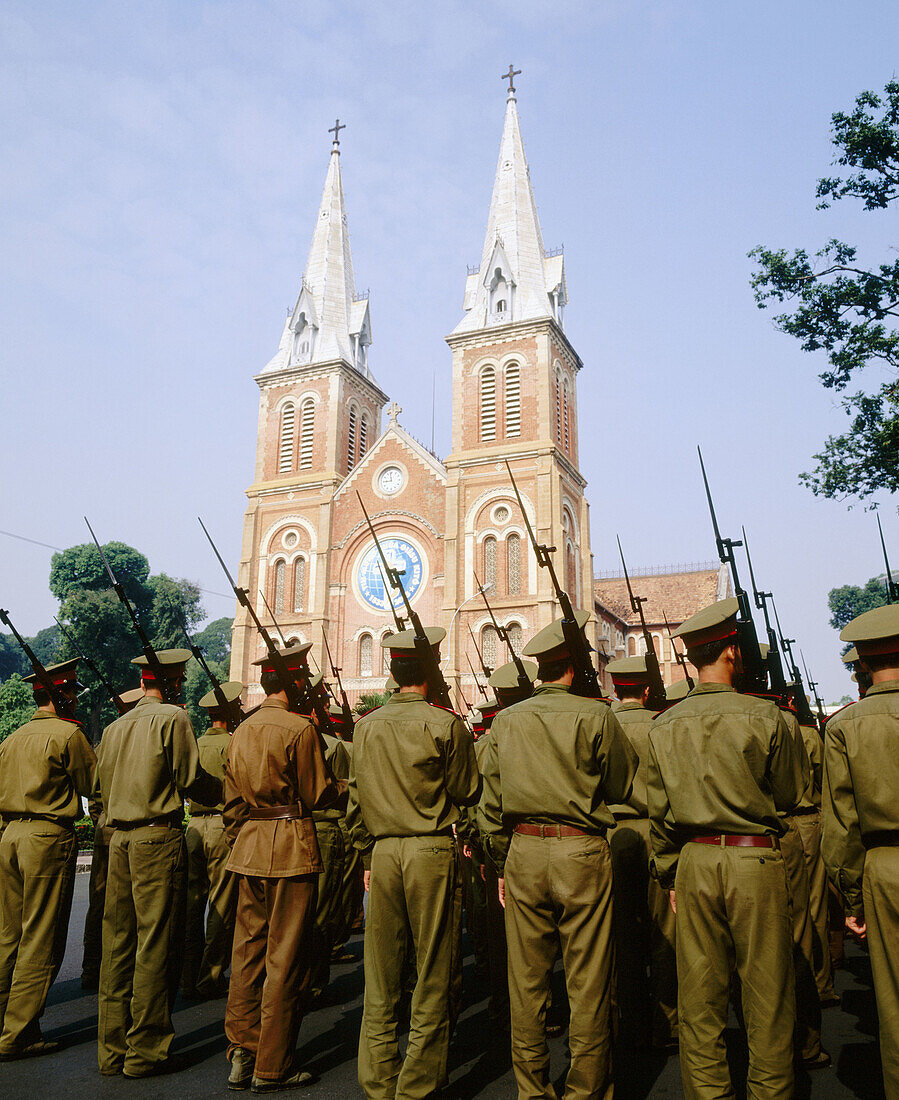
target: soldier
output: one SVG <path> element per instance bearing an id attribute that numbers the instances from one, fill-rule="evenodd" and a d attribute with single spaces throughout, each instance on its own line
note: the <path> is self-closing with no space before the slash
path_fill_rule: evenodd
<path id="1" fill-rule="evenodd" d="M 186 863 L 183 824 L 183 797 L 191 797 L 213 806 L 221 799 L 221 783 L 201 768 L 195 735 L 185 710 L 162 699 L 177 697 L 183 687 L 185 662 L 192 656 L 186 649 L 159 650 L 156 655 L 167 684 L 159 684 L 144 655 L 132 660 L 141 670 L 143 696 L 131 712 L 115 720 L 104 731 L 99 748 L 95 785 L 112 830 L 103 925 L 103 956 L 100 970 L 98 1056 L 100 1073 L 135 1078 L 151 1076 L 174 1068 L 168 1056 L 174 1033 L 171 1014 L 182 964 L 186 885 Z"/>
<path id="2" fill-rule="evenodd" d="M 88 805 L 88 810 L 94 826 L 94 835 L 88 886 L 88 909 L 85 917 L 81 985 L 84 990 L 98 991 L 102 949 L 102 926 L 108 868 L 109 845 L 114 831 L 106 824 L 106 816 L 99 798 L 90 798 Z M 129 713 L 143 695 L 142 689 L 138 687 L 118 694 L 124 708 L 121 713 Z"/>
<path id="3" fill-rule="evenodd" d="M 338 786 L 325 762 L 319 737 L 309 718 L 290 711 L 288 691 L 294 685 L 282 683 L 275 663 L 269 655 L 256 662 L 266 700 L 232 734 L 225 780 L 224 824 L 232 849 L 228 867 L 238 878 L 238 896 L 231 976 L 225 1022 L 230 1064 L 229 1089 L 251 1088 L 256 1093 L 280 1091 L 309 1083 L 313 1077 L 295 1064 L 295 1048 L 310 983 L 318 874 L 323 870 L 311 813 L 338 798 Z M 278 650 L 290 676 L 300 685 L 310 643 Z"/>
<path id="4" fill-rule="evenodd" d="M 700 611 L 673 633 L 684 639 L 690 661 L 698 670 L 698 683 L 685 699 L 657 717 L 650 732 L 647 792 L 654 875 L 669 895 L 677 914 L 678 1027 L 683 1086 L 688 1100 L 733 1096 L 723 1037 L 733 970 L 740 976 L 749 1051 L 748 1090 L 751 1096 L 793 1096 L 793 1044 L 795 992 L 787 878 L 779 841 L 786 829 L 777 811 L 789 811 L 799 800 L 804 784 L 800 758 L 782 712 L 770 701 L 736 693 L 732 684 L 742 669 L 737 626 L 738 600 L 730 597 Z"/>
<path id="5" fill-rule="evenodd" d="M 649 874 L 650 847 L 646 789 L 646 775 L 649 753 L 648 739 L 654 716 L 646 705 L 650 690 L 646 659 L 642 655 L 611 661 L 605 669 L 612 679 L 617 700 L 612 708 L 640 762 L 628 803 L 609 806 L 618 824 L 609 839 L 612 862 L 615 906 L 617 988 L 622 1037 L 633 1042 L 662 1049 L 677 1042 L 677 983 L 675 949 L 675 921 L 667 894 Z"/>
<path id="6" fill-rule="evenodd" d="M 571 1059 L 564 1094 L 567 1099 L 612 1097 L 612 983 L 613 955 L 611 858 L 605 834 L 615 821 L 606 804 L 628 799 L 638 761 L 608 703 L 569 694 L 575 668 L 559 620 L 539 632 L 524 648 L 524 654 L 537 658 L 540 683 L 531 697 L 501 711 L 494 720 L 482 762 L 484 790 L 479 810 L 480 827 L 499 876 L 499 893 L 505 904 L 513 1065 L 520 1096 L 554 1098 L 545 1025 L 552 970 L 560 940 L 570 1007 L 569 1044 Z M 590 615 L 577 611 L 578 628 L 583 629 Z"/>
<path id="7" fill-rule="evenodd" d="M 331 964 L 344 964 L 356 961 L 356 956 L 346 949 L 347 942 L 356 925 L 361 930 L 363 919 L 363 869 L 360 854 L 352 843 L 346 823 L 346 811 L 340 814 L 338 825 L 343 840 L 344 860 L 340 888 L 339 902 L 335 916 L 334 935 Z M 352 752 L 353 728 L 345 724 L 342 708 L 335 704 L 329 710 L 335 732 L 342 742 L 346 757 L 348 778 L 349 758 Z"/>
<path id="8" fill-rule="evenodd" d="M 872 681 L 863 698 L 831 718 L 827 723 L 824 753 L 823 816 L 823 855 L 827 870 L 840 889 L 847 909 L 846 928 L 868 943 L 879 1018 L 880 1047 L 887 1100 L 899 1098 L 899 973 L 895 962 L 899 932 L 899 751 L 899 604 L 872 609 L 850 621 L 839 637 L 856 644 L 862 668 Z"/>
<path id="9" fill-rule="evenodd" d="M 459 807 L 474 804 L 481 789 L 472 739 L 456 714 L 427 702 L 428 668 L 416 652 L 414 629 L 389 636 L 381 643 L 390 649 L 390 670 L 399 687 L 386 704 L 363 717 L 356 724 L 349 782 L 348 826 L 354 843 L 362 852 L 369 897 L 364 949 L 365 988 L 357 1076 L 367 1098 L 426 1097 L 445 1083 L 450 1029 L 449 1002 L 454 953 L 454 934 L 460 888 L 458 857 L 452 830 L 460 815 Z M 403 963 L 410 948 L 417 966 L 417 979 L 412 997 L 409 1039 L 405 1060 L 401 1059 L 397 1039 L 398 1012 L 403 992 Z M 435 651 L 446 632 L 441 628 L 427 628 L 427 639 Z"/>
<path id="10" fill-rule="evenodd" d="M 225 972 L 230 962 L 237 895 L 237 881 L 227 868 L 230 851 L 225 834 L 222 816 L 223 802 L 211 806 L 192 799 L 189 806 L 190 820 L 185 835 L 188 865 L 186 932 L 181 987 L 182 996 L 188 999 L 214 999 L 225 995 L 227 991 Z M 231 735 L 229 731 L 240 719 L 240 698 L 245 686 L 239 681 L 229 681 L 219 685 L 227 705 L 222 707 L 213 689 L 199 700 L 199 706 L 208 710 L 211 726 L 198 740 L 200 764 L 211 775 L 223 783 Z"/>
<path id="11" fill-rule="evenodd" d="M 59 1042 L 42 1038 L 40 1024 L 47 996 L 63 960 L 72 899 L 77 851 L 74 823 L 82 814 L 80 797 L 90 794 L 96 757 L 74 715 L 78 689 L 77 658 L 45 669 L 56 690 L 60 711 L 35 674 L 24 679 L 32 685 L 37 710 L 30 720 L 0 743 L 0 816 L 5 826 L 0 843 L 0 1059 L 5 1061 L 51 1053 L 59 1048 Z"/>

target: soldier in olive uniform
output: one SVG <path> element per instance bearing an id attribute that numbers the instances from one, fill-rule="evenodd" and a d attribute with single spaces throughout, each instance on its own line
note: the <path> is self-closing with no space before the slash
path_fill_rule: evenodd
<path id="1" fill-rule="evenodd" d="M 230 851 L 225 834 L 222 816 L 223 802 L 211 806 L 194 799 L 189 804 L 190 820 L 185 835 L 188 863 L 186 931 L 181 987 L 182 995 L 189 999 L 212 999 L 223 996 L 227 991 L 225 972 L 230 962 L 237 894 L 237 881 L 227 868 Z M 199 706 L 207 710 L 212 724 L 198 740 L 200 764 L 211 775 L 223 783 L 230 740 L 229 724 L 234 727 L 241 718 L 240 698 L 245 686 L 239 681 L 229 681 L 219 685 L 227 705 L 221 706 L 214 689 L 199 699 Z"/>
<path id="2" fill-rule="evenodd" d="M 605 669 L 612 679 L 617 699 L 612 708 L 640 762 L 628 803 L 609 806 L 618 824 L 609 837 L 613 871 L 618 1006 L 623 1038 L 637 1043 L 662 1048 L 677 1041 L 677 985 L 675 947 L 675 920 L 667 894 L 649 874 L 650 846 L 646 791 L 646 775 L 649 753 L 648 739 L 654 715 L 646 706 L 650 688 L 645 656 L 633 656 L 610 662 Z"/>
<path id="3" fill-rule="evenodd" d="M 168 685 L 159 684 L 144 655 L 132 661 L 140 667 L 144 695 L 131 712 L 112 722 L 103 733 L 98 754 L 96 780 L 108 824 L 112 829 L 103 928 L 103 955 L 100 974 L 98 1056 L 100 1072 L 108 1076 L 122 1073 L 127 1077 L 144 1077 L 165 1071 L 174 1031 L 170 1017 L 181 971 L 186 893 L 186 860 L 183 827 L 183 797 L 190 797 L 212 806 L 221 800 L 221 782 L 201 768 L 195 735 L 185 710 L 162 699 L 176 697 L 183 687 L 185 662 L 192 656 L 187 649 L 160 650 L 156 655 Z"/>
<path id="4" fill-rule="evenodd" d="M 445 1083 L 450 1032 L 450 994 L 460 873 L 452 826 L 460 819 L 459 807 L 474 804 L 481 789 L 472 737 L 455 713 L 427 702 L 427 669 L 415 652 L 414 630 L 406 630 L 383 640 L 391 655 L 391 672 L 399 687 L 385 705 L 367 714 L 356 723 L 349 781 L 348 825 L 354 844 L 362 851 L 369 891 L 364 950 L 365 990 L 358 1059 L 358 1080 L 368 1098 L 426 1097 Z M 412 998 L 409 1040 L 404 1061 L 400 1055 L 397 1037 L 404 959 L 411 948 L 418 969 Z M 428 640 L 435 649 L 446 633 L 440 628 L 427 629 Z"/>
<path id="5" fill-rule="evenodd" d="M 5 825 L 0 846 L 0 1061 L 46 1054 L 58 1049 L 59 1042 L 42 1039 L 40 1022 L 48 992 L 63 960 L 72 899 L 77 851 L 74 823 L 82 814 L 80 797 L 90 794 L 96 757 L 74 716 L 78 688 L 76 659 L 45 669 L 57 693 L 62 713 L 58 712 L 50 694 L 33 675 L 25 679 L 32 684 L 37 711 L 30 720 L 0 743 L 0 817 Z"/>
<path id="6" fill-rule="evenodd" d="M 345 809 L 340 815 L 337 823 L 343 840 L 344 860 L 333 934 L 332 964 L 342 964 L 356 961 L 356 956 L 345 948 L 356 921 L 361 924 L 363 909 L 363 870 L 360 853 L 351 842 L 346 822 Z M 341 741 L 346 758 L 347 774 L 348 779 L 349 758 L 352 752 L 353 727 L 346 724 L 342 708 L 334 703 L 329 710 L 335 732 Z"/>
<path id="7" fill-rule="evenodd" d="M 656 718 L 649 735 L 650 761 L 646 779 L 654 874 L 676 908 L 679 1040 L 683 1086 L 688 1100 L 734 1096 L 723 1040 L 733 971 L 739 974 L 749 1050 L 747 1094 L 753 1097 L 792 1097 L 794 1082 L 793 1045 L 795 991 L 787 877 L 779 842 L 786 829 L 778 813 L 794 808 L 805 784 L 800 757 L 782 713 L 771 701 L 737 693 L 732 685 L 742 669 L 737 628 L 738 600 L 728 598 L 702 610 L 673 632 L 684 639 L 690 662 L 699 670 L 698 683 L 686 698 Z"/>
<path id="8" fill-rule="evenodd" d="M 629 797 L 638 761 L 608 703 L 570 694 L 574 668 L 559 620 L 538 633 L 524 648 L 524 654 L 537 657 L 540 683 L 531 697 L 503 710 L 495 717 L 482 763 L 484 789 L 479 809 L 480 828 L 497 871 L 505 909 L 511 1015 L 513 1066 L 520 1096 L 554 1098 L 545 1028 L 551 974 L 560 940 L 571 1012 L 569 1030 L 570 1063 L 564 1094 L 566 1100 L 612 1097 L 612 988 L 613 954 L 611 859 L 605 833 L 615 824 L 607 802 L 622 803 Z M 582 630 L 590 615 L 577 611 L 578 625 Z"/>
<path id="9" fill-rule="evenodd" d="M 899 604 L 871 610 L 853 619 L 841 632 L 841 639 L 856 644 L 860 661 L 872 681 L 863 698 L 831 718 L 826 725 L 823 796 L 823 855 L 827 870 L 840 889 L 847 909 L 846 928 L 868 942 L 879 1018 L 881 1056 L 887 1100 L 899 1099 L 899 876 Z"/>

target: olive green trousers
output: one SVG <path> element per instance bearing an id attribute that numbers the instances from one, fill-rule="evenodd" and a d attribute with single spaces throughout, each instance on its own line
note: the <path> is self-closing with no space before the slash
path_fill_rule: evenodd
<path id="1" fill-rule="evenodd" d="M 180 826 L 144 826 L 129 830 L 116 829 L 111 840 L 103 928 L 103 951 L 99 989 L 98 1062 L 101 1073 L 113 1074 L 123 1070 L 136 1075 L 146 1073 L 167 1058 L 174 1035 L 171 1014 L 182 965 L 186 887 L 185 839 Z"/>
<path id="2" fill-rule="evenodd" d="M 787 831 L 781 839 L 781 848 L 786 868 L 789 894 L 796 988 L 796 1019 L 795 1052 L 801 1059 L 813 1059 L 821 1053 L 821 1008 L 815 976 L 814 927 L 812 920 L 808 870 L 799 827 L 800 816 L 790 816 L 782 819 Z"/>
<path id="3" fill-rule="evenodd" d="M 338 920 L 334 935 L 334 950 L 341 948 L 349 938 L 351 929 L 363 910 L 363 870 L 360 852 L 353 845 L 346 824 L 346 817 L 341 817 L 338 822 L 344 844 L 344 864 L 341 883 L 340 904 L 338 911 Z"/>
<path id="4" fill-rule="evenodd" d="M 863 882 L 864 912 L 879 1020 L 879 1039 L 886 1100 L 899 1100 L 899 949 L 899 847 L 883 847 L 870 849 L 866 854 Z"/>
<path id="5" fill-rule="evenodd" d="M 318 888 L 312 956 L 312 973 L 310 993 L 313 997 L 322 995 L 329 984 L 331 955 L 336 941 L 336 934 L 341 924 L 342 893 L 345 852 L 343 835 L 336 820 L 321 819 L 314 822 L 323 869 L 318 876 Z"/>
<path id="6" fill-rule="evenodd" d="M 828 881 L 821 851 L 822 823 L 820 811 L 798 815 L 795 817 L 806 862 L 809 883 L 810 901 L 810 914 L 812 925 L 814 974 L 817 991 L 820 999 L 829 999 L 834 997 L 833 979 L 828 927 Z"/>
<path id="7" fill-rule="evenodd" d="M 221 996 L 226 989 L 225 972 L 230 963 L 237 896 L 237 879 L 227 868 L 230 851 L 220 814 L 201 814 L 191 818 L 185 833 L 187 856 L 187 899 L 184 962 L 181 978 L 181 990 L 187 995 L 197 994 L 208 997 Z"/>
<path id="8" fill-rule="evenodd" d="M 102 929 L 108 868 L 109 845 L 114 829 L 95 825 L 95 829 L 88 889 L 88 908 L 85 919 L 83 939 L 82 974 L 82 981 L 90 986 L 98 983 L 102 954 Z"/>
<path id="9" fill-rule="evenodd" d="M 520 1100 L 557 1097 L 550 1079 L 550 1059 L 545 1032 L 546 1012 L 558 943 L 561 947 L 570 1009 L 569 1042 L 571 1061 L 563 1096 L 567 1100 L 608 1100 L 613 1096 L 612 1069 L 613 930 L 611 858 L 607 841 L 601 836 L 546 838 L 515 833 L 504 869 L 506 897 L 505 920 L 507 943 L 513 1067 Z"/>
<path id="10" fill-rule="evenodd" d="M 460 911 L 459 868 L 455 840 L 450 836 L 379 838 L 372 851 L 370 889 L 365 933 L 364 956 L 365 986 L 358 1058 L 358 1080 L 367 1098 L 385 1100 L 427 1097 L 446 1080 L 450 1029 L 450 988 L 454 958 L 454 936 Z M 400 1056 L 397 1037 L 399 1006 L 403 991 L 404 960 L 411 947 L 418 974 L 412 997 L 408 1044 L 405 1059 Z"/>
<path id="11" fill-rule="evenodd" d="M 736 1095 L 730 1078 L 724 1039 L 732 977 L 738 974 L 749 1052 L 746 1100 L 792 1100 L 794 1088 L 793 1037 L 795 1022 L 795 987 L 786 867 L 779 851 L 773 849 L 726 847 L 687 842 L 681 850 L 676 873 L 676 927 L 679 1039 L 682 1079 L 686 1100 L 731 1100 Z"/>
<path id="12" fill-rule="evenodd" d="M 73 892 L 77 845 L 73 829 L 42 820 L 13 820 L 7 824 L 0 840 L 0 1004 L 0 1053 L 10 1054 L 38 1040 L 41 1036 L 40 1023 L 48 993 L 63 960 Z"/>

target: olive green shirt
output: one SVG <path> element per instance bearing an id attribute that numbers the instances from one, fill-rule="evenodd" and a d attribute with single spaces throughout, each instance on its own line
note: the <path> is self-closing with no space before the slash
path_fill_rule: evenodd
<path id="1" fill-rule="evenodd" d="M 689 696 L 655 719 L 649 737 L 650 760 L 647 775 L 647 789 L 653 873 L 663 887 L 673 886 L 680 848 L 693 836 L 702 834 L 783 835 L 786 829 L 777 815 L 795 809 L 806 783 L 801 757 L 783 713 L 770 701 L 739 693 L 725 684 L 698 683 Z"/>
<path id="2" fill-rule="evenodd" d="M 612 703 L 612 709 L 638 759 L 638 765 L 630 798 L 627 803 L 618 803 L 608 806 L 616 817 L 646 817 L 648 812 L 646 797 L 646 777 L 649 754 L 649 732 L 652 727 L 655 712 L 650 710 L 637 700 L 629 699 Z"/>
<path id="3" fill-rule="evenodd" d="M 820 808 L 823 776 L 823 741 L 816 726 L 800 725 L 800 731 L 805 748 L 809 763 L 809 778 L 799 808 Z"/>
<path id="4" fill-rule="evenodd" d="M 797 714 L 790 708 L 780 708 L 790 732 L 799 759 L 802 772 L 802 794 L 796 807 L 791 811 L 781 812 L 781 816 L 788 816 L 792 813 L 812 810 L 816 807 L 811 796 L 811 789 L 814 781 L 810 762 L 802 729 L 799 724 Z"/>
<path id="5" fill-rule="evenodd" d="M 227 757 L 231 734 L 225 729 L 211 727 L 197 739 L 198 752 L 201 767 L 212 776 L 223 783 L 226 769 Z M 224 804 L 222 799 L 216 805 L 207 805 L 192 798 L 188 807 L 191 814 L 215 812 L 222 812 Z"/>
<path id="6" fill-rule="evenodd" d="M 363 853 L 363 861 L 367 866 L 375 840 L 385 837 L 425 836 L 443 833 L 460 820 L 460 808 L 475 803 L 480 792 L 480 780 L 472 737 L 457 714 L 430 704 L 417 692 L 397 692 L 382 706 L 368 713 L 356 723 L 350 767 L 347 824 L 354 845 Z"/>
<path id="7" fill-rule="evenodd" d="M 104 730 L 98 752 L 96 777 L 108 824 L 112 827 L 148 820 L 182 811 L 184 797 L 194 798 L 206 805 L 217 805 L 222 799 L 222 784 L 201 767 L 196 737 L 186 712 L 179 707 L 146 696 L 128 713 L 115 720 Z"/>
<path id="8" fill-rule="evenodd" d="M 623 803 L 629 799 L 639 760 L 608 704 L 571 694 L 567 687 L 550 684 L 538 686 L 531 697 L 504 709 L 495 717 L 482 761 L 483 791 L 478 813 L 479 825 L 497 872 L 502 875 L 514 825 L 523 822 L 569 825 L 597 835 L 605 832 L 615 821 L 607 803 Z"/>
<path id="9" fill-rule="evenodd" d="M 94 752 L 77 722 L 58 718 L 50 713 L 38 711 L 31 720 L 8 736 L 0 745 L 0 819 L 26 814 L 36 814 L 68 824 L 83 816 L 80 796 L 88 796 L 91 791 L 96 760 Z"/>
<path id="10" fill-rule="evenodd" d="M 853 915 L 863 917 L 862 883 L 866 848 L 877 844 L 877 834 L 899 834 L 899 680 L 872 685 L 862 700 L 848 706 L 828 720 L 825 729 L 822 805 L 823 825 L 822 852 L 828 874 L 837 885 Z"/>
<path id="11" fill-rule="evenodd" d="M 345 742 L 331 734 L 327 733 L 321 735 L 325 746 L 324 757 L 333 774 L 334 778 L 345 783 L 348 779 L 350 755 Z M 311 816 L 317 821 L 322 820 L 338 821 L 345 816 L 345 809 L 337 806 L 331 806 L 324 809 L 316 809 Z"/>

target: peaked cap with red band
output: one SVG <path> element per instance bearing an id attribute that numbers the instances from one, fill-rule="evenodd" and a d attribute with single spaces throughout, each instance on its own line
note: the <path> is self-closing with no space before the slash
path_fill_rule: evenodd
<path id="1" fill-rule="evenodd" d="M 277 652 L 286 663 L 288 671 L 292 672 L 305 671 L 307 667 L 307 656 L 312 646 L 312 642 L 304 642 L 278 648 Z M 260 667 L 261 671 L 276 671 L 270 655 L 266 653 L 262 658 L 253 662 L 254 666 Z"/>
<path id="2" fill-rule="evenodd" d="M 80 658 L 76 657 L 67 661 L 45 667 L 45 671 L 52 685 L 61 689 L 78 690 L 83 688 L 77 677 L 77 668 Z M 23 678 L 23 682 L 30 684 L 35 692 L 46 689 L 42 680 L 37 674 L 33 674 Z"/>
<path id="3" fill-rule="evenodd" d="M 190 650 L 182 648 L 156 650 L 156 657 L 163 669 L 164 674 L 168 677 L 174 677 L 183 672 L 185 663 L 192 657 Z M 156 677 L 145 654 L 132 659 L 131 663 L 140 667 L 142 681 L 155 683 Z"/>
<path id="4" fill-rule="evenodd" d="M 548 663 L 570 656 L 568 645 L 565 638 L 562 626 L 563 620 L 557 619 L 537 633 L 524 647 L 522 651 L 524 655 L 538 658 L 539 662 Z M 574 609 L 574 616 L 579 629 L 583 630 L 590 618 L 590 613 L 584 610 Z"/>
<path id="5" fill-rule="evenodd" d="M 413 627 L 400 632 L 388 635 L 381 639 L 381 647 L 389 649 L 390 658 L 396 657 L 414 655 L 416 649 L 415 642 L 416 633 Z M 437 648 L 446 636 L 446 631 L 439 627 L 425 627 L 424 631 L 428 641 L 432 648 Z"/>
<path id="6" fill-rule="evenodd" d="M 854 643 L 861 661 L 867 656 L 899 654 L 899 605 L 890 604 L 867 611 L 853 619 L 842 630 L 840 636 L 841 640 Z"/>
<path id="7" fill-rule="evenodd" d="M 515 662 L 511 661 L 497 668 L 488 679 L 488 686 L 499 692 L 510 692 L 521 690 L 522 686 L 519 682 L 519 673 Z M 537 665 L 531 661 L 522 661 L 522 665 L 529 681 L 532 685 L 537 680 Z"/>
<path id="8" fill-rule="evenodd" d="M 645 687 L 648 682 L 648 675 L 645 656 L 633 656 L 615 660 L 608 663 L 606 669 L 616 687 Z"/>
<path id="9" fill-rule="evenodd" d="M 672 633 L 672 637 L 681 637 L 689 650 L 710 642 L 737 639 L 737 613 L 739 609 L 739 602 L 734 596 L 705 607 L 686 621 Z"/>
<path id="10" fill-rule="evenodd" d="M 243 683 L 238 681 L 228 681 L 220 684 L 220 689 L 228 703 L 233 703 L 239 700 L 244 689 Z M 198 705 L 204 709 L 213 710 L 217 709 L 221 706 L 216 697 L 215 688 L 207 693 L 199 700 Z"/>
<path id="11" fill-rule="evenodd" d="M 688 695 L 691 690 L 690 686 L 686 679 L 681 679 L 666 687 L 666 701 L 670 704 L 680 701 Z"/>

